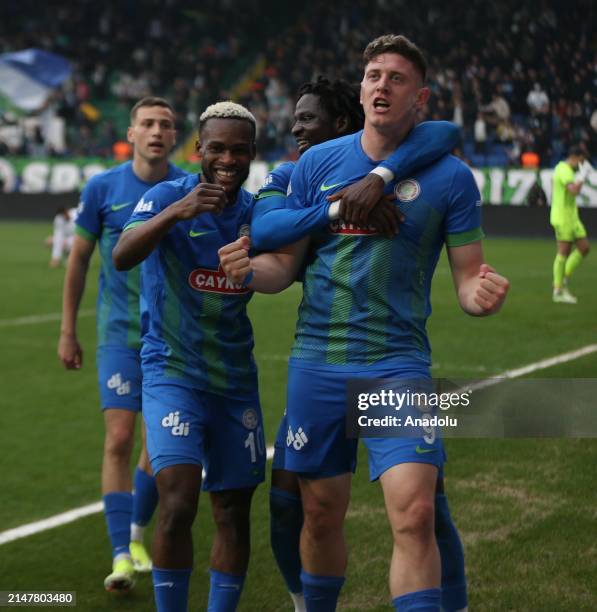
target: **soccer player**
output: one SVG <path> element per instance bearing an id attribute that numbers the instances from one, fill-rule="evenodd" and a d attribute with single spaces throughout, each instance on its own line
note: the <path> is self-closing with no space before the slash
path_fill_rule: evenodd
<path id="1" fill-rule="evenodd" d="M 580 192 L 583 182 L 580 177 L 576 178 L 575 174 L 586 156 L 580 146 L 572 146 L 569 150 L 567 158 L 556 165 L 553 176 L 553 184 L 550 222 L 554 229 L 557 243 L 557 251 L 553 266 L 553 301 L 558 303 L 577 304 L 577 298 L 568 290 L 568 283 L 571 276 L 583 259 L 589 252 L 589 244 L 586 230 L 579 217 L 576 201 L 576 195 Z"/>
<path id="2" fill-rule="evenodd" d="M 429 379 L 430 351 L 425 325 L 430 309 L 430 283 L 442 247 L 445 242 L 457 294 L 462 310 L 475 317 L 497 313 L 507 295 L 508 281 L 484 262 L 481 244 L 480 195 L 470 170 L 455 157 L 445 156 L 405 180 L 389 182 L 405 220 L 398 235 L 388 239 L 367 228 L 335 223 L 314 235 L 304 277 L 304 292 L 289 369 L 285 468 L 298 473 L 305 520 L 300 542 L 303 591 L 308 612 L 327 612 L 335 609 L 348 561 L 342 526 L 349 500 L 351 473 L 355 466 L 356 441 L 345 438 L 346 390 L 350 378 Z M 414 127 L 416 116 L 430 95 L 424 84 L 427 64 L 420 50 L 404 36 L 386 35 L 371 42 L 364 51 L 365 71 L 360 91 L 366 122 L 362 132 L 313 147 L 302 156 L 290 179 L 288 206 L 295 209 L 327 206 L 326 193 L 320 186 L 348 182 L 364 176 L 396 149 Z M 438 472 L 443 462 L 443 446 L 437 435 L 415 437 L 367 438 L 371 479 L 381 483 L 394 542 L 389 581 L 395 610 L 440 611 L 440 561 L 434 530 L 434 501 Z M 230 277 L 260 291 L 276 290 L 293 282 L 293 270 L 288 267 L 289 256 L 304 256 L 305 239 L 283 254 L 262 254 L 253 258 L 237 251 L 223 252 L 222 263 Z"/>
<path id="3" fill-rule="evenodd" d="M 201 175 L 161 184 L 143 195 L 112 254 L 117 269 L 127 269 L 142 261 L 143 344 L 141 353 L 143 377 L 143 414 L 147 430 L 147 447 L 160 495 L 160 512 L 154 540 L 154 591 L 158 612 L 186 611 L 193 558 L 191 527 L 196 514 L 200 487 L 209 492 L 216 529 L 210 560 L 211 579 L 208 611 L 226 612 L 236 610 L 248 566 L 250 547 L 249 515 L 252 496 L 257 485 L 264 480 L 265 450 L 255 362 L 252 355 L 253 335 L 245 308 L 253 293 L 241 284 L 231 283 L 219 267 L 218 248 L 249 232 L 253 195 L 241 188 L 255 154 L 255 118 L 246 108 L 231 102 L 221 102 L 208 107 L 200 117 L 197 149 L 202 168 Z M 202 484 L 202 467 L 207 472 Z"/>
<path id="4" fill-rule="evenodd" d="M 74 241 L 75 220 L 77 212 L 76 207 L 72 208 L 61 207 L 57 211 L 53 221 L 53 234 L 46 239 L 46 244 L 51 247 L 51 258 L 49 262 L 49 267 L 54 268 L 60 266 L 64 256 L 68 257 Z"/>
<path id="5" fill-rule="evenodd" d="M 277 433 L 272 470 L 272 484 L 270 492 L 270 511 L 271 543 L 275 558 L 289 591 L 297 612 L 305 610 L 300 577 L 301 565 L 299 550 L 299 540 L 303 517 L 297 474 L 284 469 L 287 429 L 286 420 L 283 416 Z M 319 143 L 358 131 L 362 128 L 364 117 L 357 88 L 344 81 L 330 81 L 320 76 L 316 81 L 304 84 L 298 91 L 293 130 L 300 154 Z M 436 531 L 442 564 L 442 606 L 447 611 L 464 609 L 467 604 L 466 584 L 463 549 L 458 532 L 451 518 L 446 497 L 443 492 L 443 478 L 438 478 L 436 501 Z M 253 218 L 258 238 L 253 237 L 253 243 L 262 248 L 264 244 L 275 246 L 281 244 L 280 235 L 289 230 L 284 215 L 280 216 L 281 226 L 268 234 L 265 230 L 271 228 L 272 210 L 284 209 L 287 189 L 294 163 L 288 162 L 277 167 L 267 178 L 263 187 L 257 195 Z M 443 121 L 423 125 L 413 135 L 422 140 L 409 143 L 394 153 L 388 165 L 395 169 L 391 172 L 406 178 L 399 170 L 405 164 L 420 164 L 420 156 L 426 154 L 425 145 L 432 148 L 428 154 L 438 157 L 447 152 L 456 144 L 458 133 L 456 127 Z M 374 203 L 382 197 L 383 189 L 376 190 L 377 184 L 385 185 L 374 173 L 333 196 L 332 200 L 346 199 L 351 189 L 356 190 L 356 202 L 362 201 L 361 193 Z M 306 223 L 302 220 L 297 226 L 303 234 Z M 344 221 L 346 213 L 340 210 L 339 214 Z M 365 217 L 365 224 L 373 221 Z"/>
<path id="6" fill-rule="evenodd" d="M 113 568 L 103 583 L 108 591 L 128 591 L 134 584 L 134 571 L 151 571 L 151 560 L 142 542 L 143 526 L 149 522 L 157 504 L 157 490 L 146 453 L 142 450 L 132 484 L 130 472 L 130 460 L 133 447 L 136 416 L 141 407 L 139 280 L 140 273 L 138 269 L 125 273 L 116 272 L 112 264 L 111 252 L 134 205 L 144 192 L 160 181 L 176 178 L 187 174 L 167 161 L 175 142 L 174 112 L 168 102 L 160 98 L 148 97 L 136 102 L 131 111 L 127 139 L 134 146 L 133 160 L 95 176 L 86 185 L 81 195 L 80 210 L 76 222 L 76 233 L 65 276 L 62 317 L 58 354 L 67 369 L 80 369 L 83 364 L 83 350 L 77 338 L 77 316 L 85 285 L 90 258 L 98 241 L 101 260 L 97 309 L 97 361 L 100 396 L 105 426 L 105 437 L 102 470 L 102 490 L 106 520 L 112 546 Z"/>

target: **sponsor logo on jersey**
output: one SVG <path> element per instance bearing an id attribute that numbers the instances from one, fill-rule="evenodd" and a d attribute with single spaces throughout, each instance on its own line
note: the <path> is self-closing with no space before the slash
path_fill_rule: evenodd
<path id="1" fill-rule="evenodd" d="M 242 422 L 244 426 L 248 429 L 252 430 L 256 428 L 259 423 L 259 419 L 256 410 L 249 408 L 244 411 L 242 417 Z"/>
<path id="2" fill-rule="evenodd" d="M 195 290 L 199 291 L 228 294 L 246 294 L 251 290 L 239 283 L 235 283 L 228 279 L 220 266 L 217 271 L 204 268 L 198 268 L 194 270 L 189 274 L 188 281 L 189 285 Z"/>
<path id="3" fill-rule="evenodd" d="M 309 440 L 307 436 L 302 427 L 299 427 L 295 433 L 292 429 L 289 425 L 288 429 L 286 441 L 287 447 L 292 446 L 295 450 L 299 451 L 307 444 Z"/>
<path id="4" fill-rule="evenodd" d="M 421 190 L 420 184 L 416 180 L 412 179 L 407 179 L 397 184 L 394 189 L 395 195 L 397 199 L 403 202 L 409 202 L 414 200 L 419 197 Z"/>
<path id="5" fill-rule="evenodd" d="M 261 184 L 260 190 L 264 189 L 265 188 L 269 185 L 273 183 L 273 178 L 272 174 L 269 174 L 265 179 L 262 185 Z"/>
<path id="6" fill-rule="evenodd" d="M 414 451 L 418 454 L 425 454 L 433 452 L 436 452 L 437 448 L 424 448 L 419 445 L 418 444 Z"/>
<path id="7" fill-rule="evenodd" d="M 146 202 L 143 197 L 142 197 L 140 201 L 139 201 L 133 211 L 134 213 L 143 212 L 149 212 L 152 210 L 153 202 L 154 201 L 150 201 Z"/>
<path id="8" fill-rule="evenodd" d="M 126 395 L 130 394 L 131 390 L 131 385 L 130 381 L 123 381 L 121 374 L 119 372 L 112 375 L 108 380 L 106 384 L 109 389 L 116 391 L 117 395 Z"/>
<path id="9" fill-rule="evenodd" d="M 189 435 L 190 423 L 188 422 L 181 422 L 180 417 L 180 411 L 171 412 L 166 416 L 162 419 L 161 424 L 163 428 L 170 429 L 171 436 L 182 437 L 186 437 Z"/>
<path id="10" fill-rule="evenodd" d="M 204 235 L 213 233 L 217 230 L 196 231 L 192 230 L 189 231 L 189 235 L 192 239 L 193 238 L 199 237 Z"/>
<path id="11" fill-rule="evenodd" d="M 249 237 L 250 237 L 250 233 L 251 227 L 247 224 L 242 224 L 239 229 L 238 236 L 239 238 L 244 236 Z"/>
<path id="12" fill-rule="evenodd" d="M 122 203 L 118 204 L 112 204 L 111 206 L 111 210 L 113 211 L 117 211 L 130 206 L 134 203 L 130 201 Z"/>
<path id="13" fill-rule="evenodd" d="M 326 185 L 324 180 L 324 182 L 320 187 L 320 192 L 325 192 L 331 189 L 339 186 L 343 184 L 343 181 L 341 182 L 336 183 L 328 185 Z"/>
<path id="14" fill-rule="evenodd" d="M 329 229 L 332 234 L 357 235 L 377 235 L 378 233 L 376 229 L 372 227 L 363 227 L 345 222 L 341 220 L 336 220 L 330 223 Z"/>

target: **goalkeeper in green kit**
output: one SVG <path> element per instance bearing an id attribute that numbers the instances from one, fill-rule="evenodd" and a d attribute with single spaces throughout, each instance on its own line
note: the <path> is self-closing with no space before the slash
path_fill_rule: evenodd
<path id="1" fill-rule="evenodd" d="M 553 266 L 553 301 L 560 303 L 577 304 L 577 298 L 571 294 L 568 288 L 568 282 L 572 274 L 589 251 L 589 245 L 586 230 L 579 217 L 576 201 L 576 195 L 580 192 L 583 182 L 590 167 L 585 161 L 585 154 L 582 148 L 578 146 L 571 146 L 567 158 L 556 165 L 554 172 L 550 222 L 555 231 L 557 244 L 557 252 Z"/>

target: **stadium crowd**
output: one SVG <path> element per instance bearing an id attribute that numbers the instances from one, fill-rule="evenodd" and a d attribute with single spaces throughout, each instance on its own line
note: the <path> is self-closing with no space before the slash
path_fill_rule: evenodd
<path id="1" fill-rule="evenodd" d="M 422 42 L 430 61 L 430 85 L 433 91 L 426 117 L 451 120 L 462 128 L 464 156 L 475 165 L 519 165 L 522 152 L 535 151 L 542 166 L 554 164 L 571 143 L 584 141 L 593 157 L 597 155 L 597 127 L 596 96 L 597 62 L 594 45 L 597 8 L 588 0 L 565 4 L 544 0 L 534 3 L 511 0 L 489 4 L 480 0 L 456 0 L 446 9 L 436 2 L 424 2 L 416 11 L 403 0 L 344 0 L 331 4 L 310 0 L 294 6 L 291 16 L 282 4 L 267 0 L 244 1 L 240 12 L 232 0 L 202 2 L 200 8 L 187 9 L 180 0 L 132 2 L 82 2 L 57 9 L 50 5 L 37 6 L 28 0 L 18 3 L 5 3 L 0 10 L 1 52 L 38 46 L 64 55 L 74 61 L 74 76 L 51 103 L 67 125 L 66 154 L 110 156 L 113 143 L 123 131 L 118 118 L 125 117 L 131 101 L 149 93 L 168 96 L 176 109 L 179 135 L 192 132 L 199 107 L 230 95 L 251 108 L 258 121 L 260 156 L 272 160 L 297 156 L 290 130 L 295 92 L 302 83 L 320 74 L 358 81 L 361 68 L 361 50 L 368 39 L 391 28 Z M 12 144 L 4 145 L 5 152 L 25 154 L 50 153 L 41 133 L 29 130 L 29 137 L 17 138 L 11 116 L 0 125 L 0 141 L 4 131 L 12 133 Z"/>

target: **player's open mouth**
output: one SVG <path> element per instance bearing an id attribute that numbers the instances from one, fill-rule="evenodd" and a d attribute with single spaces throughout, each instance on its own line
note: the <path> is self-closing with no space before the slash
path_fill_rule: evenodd
<path id="1" fill-rule="evenodd" d="M 390 105 L 385 99 L 381 98 L 375 98 L 373 102 L 373 106 L 375 110 L 379 110 L 382 111 L 388 109 L 389 109 Z"/>
<path id="2" fill-rule="evenodd" d="M 218 168 L 219 169 L 214 169 L 214 175 L 219 179 L 225 182 L 229 182 L 235 179 L 237 175 L 237 170 L 222 169 Z"/>
<path id="3" fill-rule="evenodd" d="M 162 150 L 164 147 L 163 143 L 159 142 L 153 142 L 149 144 L 149 147 L 153 149 Z"/>
<path id="4" fill-rule="evenodd" d="M 297 146 L 299 150 L 300 151 L 301 151 L 309 147 L 311 143 L 310 142 L 309 140 L 305 139 L 297 139 Z"/>

